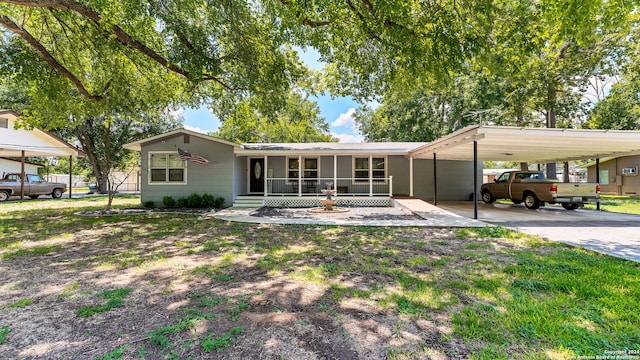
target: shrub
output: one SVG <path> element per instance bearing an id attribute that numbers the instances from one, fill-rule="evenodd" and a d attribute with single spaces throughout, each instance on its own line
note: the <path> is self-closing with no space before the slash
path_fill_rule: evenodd
<path id="1" fill-rule="evenodd" d="M 185 199 L 186 203 L 186 207 L 191 208 L 200 208 L 204 207 L 203 204 L 202 196 L 198 194 L 194 193 L 190 195 Z"/>
<path id="2" fill-rule="evenodd" d="M 144 208 L 151 209 L 155 208 L 155 203 L 152 201 L 146 201 L 142 203 L 142 204 Z"/>
<path id="3" fill-rule="evenodd" d="M 216 197 L 210 194 L 206 193 L 202 195 L 202 203 L 203 207 L 208 208 L 214 208 L 216 203 Z"/>
<path id="4" fill-rule="evenodd" d="M 188 206 L 187 198 L 184 197 L 180 197 L 176 202 L 176 207 L 181 208 L 187 208 Z"/>
<path id="5" fill-rule="evenodd" d="M 216 197 L 214 203 L 214 208 L 219 209 L 223 207 L 224 205 L 225 199 L 222 197 Z"/>
<path id="6" fill-rule="evenodd" d="M 162 200 L 164 206 L 168 208 L 171 208 L 176 206 L 176 202 L 174 198 L 170 196 L 164 196 Z"/>

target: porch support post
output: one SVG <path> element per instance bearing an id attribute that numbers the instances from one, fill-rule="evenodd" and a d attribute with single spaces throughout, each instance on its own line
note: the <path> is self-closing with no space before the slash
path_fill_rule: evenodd
<path id="1" fill-rule="evenodd" d="M 600 184 L 600 159 L 598 158 L 596 158 L 596 183 Z M 596 206 L 597 207 L 597 211 L 600 211 L 600 200 L 598 199 Z"/>
<path id="2" fill-rule="evenodd" d="M 23 149 L 21 152 L 21 172 L 20 179 L 21 177 L 20 193 L 20 197 L 22 201 L 24 198 L 24 184 L 26 175 L 25 172 L 25 152 Z"/>
<path id="3" fill-rule="evenodd" d="M 370 154 L 369 157 L 369 196 L 373 196 L 373 180 L 372 182 L 373 168 L 372 170 L 373 165 L 372 154 Z"/>
<path id="4" fill-rule="evenodd" d="M 337 182 L 337 155 L 334 154 L 333 161 L 333 177 L 334 185 L 333 189 L 336 190 L 338 185 Z"/>
<path id="5" fill-rule="evenodd" d="M 434 200 L 434 205 L 438 206 L 437 205 L 437 156 L 435 152 L 433 154 L 433 177 L 434 175 L 433 181 L 434 185 L 433 186 L 434 192 L 433 196 Z"/>
<path id="6" fill-rule="evenodd" d="M 69 157 L 69 199 L 73 198 L 72 197 L 72 181 L 73 161 L 73 157 L 71 154 Z"/>
<path id="7" fill-rule="evenodd" d="M 264 196 L 266 197 L 268 194 L 268 177 L 267 179 L 268 173 L 268 155 L 265 154 L 264 157 L 264 177 L 263 175 L 264 183 Z"/>
<path id="8" fill-rule="evenodd" d="M 298 196 L 301 197 L 302 195 L 302 158 L 300 154 L 298 157 L 298 164 L 299 162 L 298 169 Z"/>
<path id="9" fill-rule="evenodd" d="M 410 169 L 409 168 L 410 176 L 410 190 L 409 194 L 412 198 L 414 195 L 414 160 L 413 162 L 414 159 L 412 155 L 409 159 L 410 161 L 409 165 Z"/>
<path id="10" fill-rule="evenodd" d="M 393 197 L 393 176 L 389 176 L 389 197 Z"/>
<path id="11" fill-rule="evenodd" d="M 473 145 L 473 161 L 474 161 L 473 165 L 474 169 L 473 178 L 473 191 L 474 211 L 474 219 L 478 219 L 478 200 L 477 196 L 478 188 L 478 159 L 477 142 L 478 141 L 474 140 Z"/>

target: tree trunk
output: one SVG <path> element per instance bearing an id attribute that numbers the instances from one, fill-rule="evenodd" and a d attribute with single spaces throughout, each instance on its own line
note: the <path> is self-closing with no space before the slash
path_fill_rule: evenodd
<path id="1" fill-rule="evenodd" d="M 568 183 L 570 182 L 569 175 L 569 162 L 567 161 L 563 163 L 563 169 L 564 175 L 563 182 Z"/>
<path id="2" fill-rule="evenodd" d="M 520 166 L 521 170 L 525 171 L 528 170 L 528 163 L 526 162 L 520 162 Z"/>

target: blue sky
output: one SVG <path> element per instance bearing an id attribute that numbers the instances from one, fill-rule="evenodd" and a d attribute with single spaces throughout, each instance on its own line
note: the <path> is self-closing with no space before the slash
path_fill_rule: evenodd
<path id="1" fill-rule="evenodd" d="M 336 137 L 342 142 L 362 142 L 363 138 L 361 134 L 357 129 L 353 117 L 354 110 L 360 105 L 351 98 L 345 97 L 336 97 L 332 99 L 331 95 L 323 95 L 315 98 L 320 109 L 320 114 L 329 125 L 331 134 Z M 214 131 L 218 129 L 220 125 L 220 121 L 208 110 L 206 106 L 196 109 L 185 109 L 184 114 L 185 123 L 184 121 L 185 128 L 196 131 L 206 133 Z M 319 57 L 316 51 L 310 50 L 304 51 L 300 50 L 300 57 L 310 68 L 321 69 L 323 64 L 317 60 Z"/>

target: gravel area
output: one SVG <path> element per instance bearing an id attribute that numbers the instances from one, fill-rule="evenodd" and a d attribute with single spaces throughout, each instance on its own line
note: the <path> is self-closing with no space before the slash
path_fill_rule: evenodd
<path id="1" fill-rule="evenodd" d="M 254 217 L 265 217 L 295 219 L 331 219 L 354 220 L 422 220 L 423 218 L 414 214 L 406 209 L 393 207 L 350 207 L 348 212 L 309 212 L 307 208 L 268 208 L 264 207 L 249 214 Z"/>

